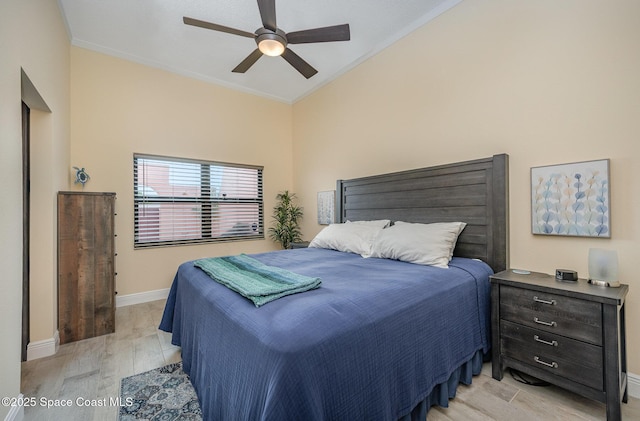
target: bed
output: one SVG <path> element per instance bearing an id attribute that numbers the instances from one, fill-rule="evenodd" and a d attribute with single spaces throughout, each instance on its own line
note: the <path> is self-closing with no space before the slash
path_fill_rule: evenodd
<path id="1" fill-rule="evenodd" d="M 446 406 L 460 382 L 468 384 L 479 372 L 490 347 L 489 275 L 508 266 L 508 157 L 503 154 L 489 158 L 337 182 L 337 222 L 386 219 L 419 223 L 464 221 L 466 226 L 458 238 L 447 269 L 382 258 L 364 258 L 357 254 L 320 248 L 306 248 L 256 254 L 250 256 L 263 264 L 322 279 L 321 288 L 280 298 L 258 308 L 248 300 L 215 281 L 191 262 L 182 263 L 175 277 L 159 328 L 172 333 L 172 343 L 182 347 L 183 370 L 190 376 L 206 420 L 347 420 L 364 419 L 387 420 L 424 420 L 431 405 Z"/>

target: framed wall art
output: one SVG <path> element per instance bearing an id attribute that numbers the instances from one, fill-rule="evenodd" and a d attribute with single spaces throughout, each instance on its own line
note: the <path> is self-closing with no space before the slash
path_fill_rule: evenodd
<path id="1" fill-rule="evenodd" d="M 335 198 L 335 190 L 327 191 L 318 192 L 317 199 L 317 208 L 318 224 L 322 225 L 326 225 L 330 224 L 334 222 Z"/>
<path id="2" fill-rule="evenodd" d="M 610 226 L 609 159 L 536 167 L 531 168 L 532 226 L 532 234 L 567 236 L 580 236 L 610 238 L 611 234 Z"/>

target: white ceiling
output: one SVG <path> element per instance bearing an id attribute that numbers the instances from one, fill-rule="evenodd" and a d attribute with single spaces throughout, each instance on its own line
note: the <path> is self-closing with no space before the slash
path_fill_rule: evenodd
<path id="1" fill-rule="evenodd" d="M 256 0 L 58 0 L 74 45 L 180 74 L 288 103 L 297 101 L 462 1 L 452 0 L 276 0 L 277 27 L 287 32 L 348 23 L 351 31 L 351 41 L 292 45 L 291 49 L 319 71 L 316 75 L 307 80 L 281 57 L 261 57 L 244 75 L 230 71 L 257 47 L 252 39 L 182 24 L 184 16 L 215 23 L 253 33 L 262 25 Z"/>

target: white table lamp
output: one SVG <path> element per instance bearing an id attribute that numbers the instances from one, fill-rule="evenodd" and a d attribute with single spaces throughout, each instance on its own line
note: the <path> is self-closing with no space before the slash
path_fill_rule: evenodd
<path id="1" fill-rule="evenodd" d="M 596 285 L 610 287 L 620 287 L 620 283 L 618 280 L 618 259 L 617 252 L 613 250 L 607 250 L 603 249 L 591 248 L 589 252 L 588 271 L 589 269 L 589 283 Z"/>

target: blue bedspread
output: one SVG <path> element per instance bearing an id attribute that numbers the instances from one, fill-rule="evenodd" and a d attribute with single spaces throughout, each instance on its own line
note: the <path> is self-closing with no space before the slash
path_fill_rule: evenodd
<path id="1" fill-rule="evenodd" d="M 454 370 L 480 351 L 489 350 L 489 276 L 492 270 L 484 263 L 468 259 L 453 258 L 449 270 L 375 258 L 365 259 L 356 254 L 309 248 L 257 254 L 251 256 L 268 265 L 280 267 L 302 275 L 322 278 L 322 287 L 311 291 L 284 297 L 258 309 L 249 301 L 211 279 L 190 261 L 180 266 L 170 291 L 160 329 L 173 332 L 172 343 L 182 347 L 183 366 L 194 384 L 206 420 L 395 420 L 406 415 L 431 392 L 435 385 L 446 381 Z"/>

